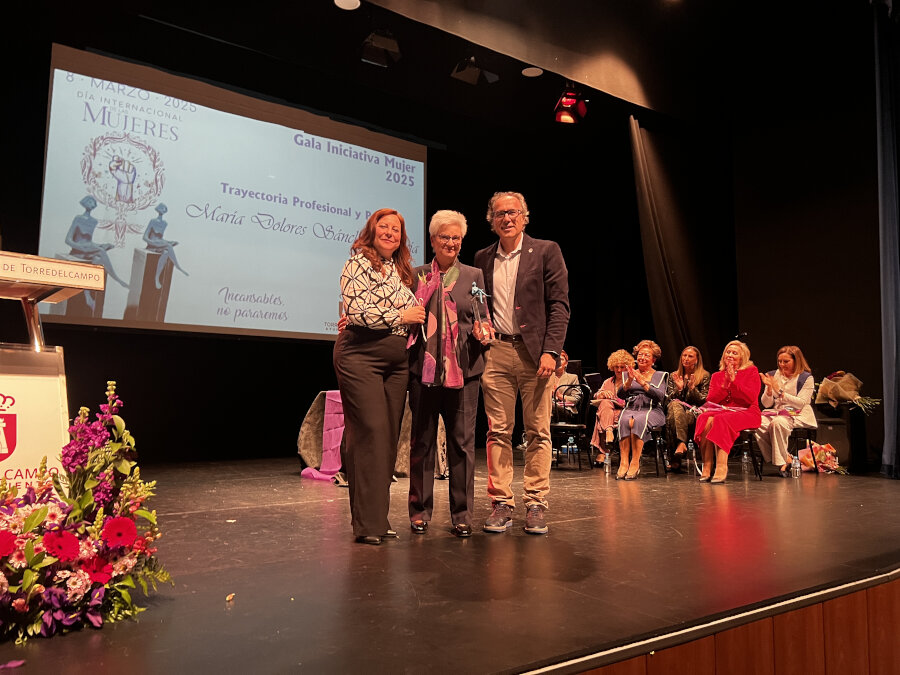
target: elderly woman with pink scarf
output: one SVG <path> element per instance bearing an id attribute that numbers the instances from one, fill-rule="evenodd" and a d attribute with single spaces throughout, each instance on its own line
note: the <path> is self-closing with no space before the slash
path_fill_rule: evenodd
<path id="1" fill-rule="evenodd" d="M 459 537 L 470 537 L 472 529 L 475 453 L 474 449 L 475 425 L 481 375 L 484 369 L 481 318 L 487 318 L 487 310 L 478 291 L 485 287 L 482 270 L 459 263 L 458 257 L 467 228 L 465 217 L 456 211 L 442 210 L 436 212 L 430 221 L 429 232 L 434 255 L 432 262 L 415 270 L 418 283 L 415 290 L 416 298 L 426 309 L 426 319 L 422 329 L 411 333 L 408 341 L 410 365 L 409 402 L 412 415 L 410 456 L 409 516 L 413 533 L 426 534 L 433 515 L 433 486 L 438 417 L 443 417 L 446 431 L 449 480 L 450 532 Z"/>

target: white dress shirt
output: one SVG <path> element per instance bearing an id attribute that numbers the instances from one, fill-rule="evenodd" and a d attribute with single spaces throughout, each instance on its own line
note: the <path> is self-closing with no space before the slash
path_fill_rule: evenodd
<path id="1" fill-rule="evenodd" d="M 519 328 L 515 323 L 514 316 L 516 280 L 524 236 L 520 236 L 517 246 L 511 253 L 506 254 L 501 244 L 498 244 L 493 271 L 493 317 L 494 327 L 498 332 L 508 334 L 520 334 Z"/>

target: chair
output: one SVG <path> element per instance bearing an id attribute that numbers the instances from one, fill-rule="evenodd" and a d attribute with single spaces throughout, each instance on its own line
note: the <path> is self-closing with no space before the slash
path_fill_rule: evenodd
<path id="1" fill-rule="evenodd" d="M 593 409 L 590 405 L 591 391 L 586 384 L 568 384 L 557 387 L 553 393 L 554 401 L 558 391 L 565 396 L 569 390 L 577 389 L 581 390 L 581 399 L 578 404 L 575 414 L 575 420 L 571 422 L 558 421 L 555 406 L 550 426 L 551 438 L 554 449 L 556 466 L 559 466 L 557 446 L 566 443 L 569 437 L 573 437 L 577 450 L 576 454 L 579 472 L 582 467 L 582 453 L 586 454 L 588 468 L 592 470 L 593 466 L 590 444 L 594 418 Z"/>
<path id="2" fill-rule="evenodd" d="M 654 446 L 654 459 L 657 478 L 659 475 L 659 469 L 661 454 L 662 456 L 662 461 L 665 474 L 669 473 L 669 463 L 666 455 L 667 451 L 666 429 L 665 425 L 650 428 L 651 441 Z"/>
<path id="3" fill-rule="evenodd" d="M 732 448 L 741 447 L 747 450 L 751 460 L 755 474 L 760 481 L 763 479 L 762 470 L 764 462 L 761 452 L 755 441 L 755 429 L 741 431 Z"/>
<path id="4" fill-rule="evenodd" d="M 817 438 L 817 428 L 807 428 L 795 427 L 792 430 L 788 440 L 788 450 L 791 455 L 795 456 L 799 456 L 799 452 L 801 448 L 801 441 L 804 441 L 804 445 L 815 442 Z M 818 465 L 814 451 L 811 452 L 815 469 L 818 473 Z"/>
<path id="5" fill-rule="evenodd" d="M 669 439 L 668 435 L 670 430 L 667 424 L 665 430 L 666 448 L 666 452 L 664 456 L 665 462 L 666 472 L 677 472 L 684 469 L 687 473 L 699 472 L 696 448 L 689 442 L 686 446 L 684 453 L 680 455 L 674 455 L 674 450 L 673 445 L 677 445 L 677 438 Z M 689 422 L 687 434 L 688 441 L 692 441 L 695 430 L 695 421 Z M 673 465 L 673 461 L 677 462 L 678 466 Z M 690 449 L 694 447 L 693 451 Z"/>
<path id="6" fill-rule="evenodd" d="M 593 396 L 601 387 L 606 378 L 602 373 L 588 373 L 584 375 L 584 380 L 591 390 Z"/>

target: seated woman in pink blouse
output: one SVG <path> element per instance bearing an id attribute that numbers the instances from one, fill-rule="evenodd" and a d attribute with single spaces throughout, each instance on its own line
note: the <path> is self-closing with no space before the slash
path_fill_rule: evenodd
<path id="1" fill-rule="evenodd" d="M 726 345 L 721 358 L 719 371 L 712 375 L 707 401 L 702 407 L 703 413 L 696 419 L 695 438 L 700 448 L 703 460 L 703 471 L 699 481 L 723 484 L 727 475 L 727 462 L 730 449 L 742 430 L 759 428 L 761 418 L 758 399 L 761 385 L 758 371 L 751 360 L 749 347 L 741 341 L 733 340 Z M 715 462 L 715 474 L 711 473 Z"/>
<path id="2" fill-rule="evenodd" d="M 633 356 L 622 348 L 610 354 L 606 365 L 613 375 L 605 380 L 592 399 L 591 405 L 597 405 L 596 419 L 591 444 L 596 454 L 595 465 L 599 466 L 603 464 L 612 444 L 615 440 L 615 428 L 625 401 L 616 396 L 617 383 L 622 382 L 622 374 L 633 361 Z"/>

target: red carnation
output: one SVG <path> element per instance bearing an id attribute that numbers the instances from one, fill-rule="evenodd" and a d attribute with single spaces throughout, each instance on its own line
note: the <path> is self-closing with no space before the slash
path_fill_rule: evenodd
<path id="1" fill-rule="evenodd" d="M 16 535 L 8 530 L 0 530 L 0 557 L 4 557 L 9 555 L 16 550 Z"/>
<path id="2" fill-rule="evenodd" d="M 112 547 L 125 546 L 130 546 L 134 541 L 137 535 L 136 525 L 130 518 L 124 517 L 117 517 L 108 519 L 103 528 L 102 537 L 108 546 Z"/>
<path id="3" fill-rule="evenodd" d="M 99 556 L 95 556 L 82 565 L 82 569 L 88 574 L 92 583 L 97 582 L 105 584 L 111 579 L 113 572 L 113 567 L 103 558 Z"/>
<path id="4" fill-rule="evenodd" d="M 63 530 L 54 530 L 46 533 L 43 538 L 44 547 L 50 554 L 59 559 L 65 561 L 70 561 L 76 559 L 79 554 L 79 542 L 77 537 L 70 532 Z"/>

